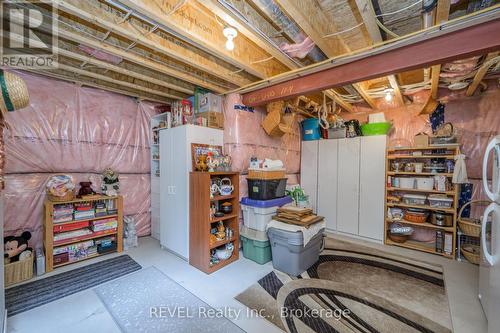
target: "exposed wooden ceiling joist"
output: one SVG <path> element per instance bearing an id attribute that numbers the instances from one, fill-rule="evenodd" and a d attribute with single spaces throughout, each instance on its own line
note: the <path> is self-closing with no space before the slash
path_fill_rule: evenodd
<path id="1" fill-rule="evenodd" d="M 478 87 L 481 81 L 484 77 L 488 71 L 490 67 L 495 63 L 491 61 L 493 60 L 492 59 L 498 56 L 500 52 L 492 52 L 487 55 L 484 60 L 481 66 L 474 77 L 466 92 L 467 97 L 468 96 L 472 96 Z"/>
<path id="2" fill-rule="evenodd" d="M 171 99 L 166 98 L 145 93 L 142 94 L 135 92 L 99 83 L 98 81 L 85 80 L 85 79 L 76 77 L 70 73 L 65 74 L 57 73 L 53 71 L 43 70 L 33 70 L 25 69 L 28 71 L 33 73 L 58 79 L 71 82 L 82 86 L 86 86 L 100 89 L 113 92 L 124 95 L 134 97 L 139 99 L 162 103 L 171 103 Z"/>
<path id="3" fill-rule="evenodd" d="M 201 70 L 234 84 L 240 86 L 253 82 L 240 73 L 235 73 L 237 69 L 222 65 L 220 61 L 216 61 L 211 56 L 205 55 L 186 44 L 172 38 L 171 40 L 164 38 L 141 27 L 132 24 L 125 20 L 120 20 L 118 16 L 93 5 L 91 1 L 64 0 L 56 0 L 59 10 L 76 16 L 95 25 L 138 43 L 153 50 L 161 53 Z"/>
<path id="4" fill-rule="evenodd" d="M 163 80 L 161 80 L 133 71 L 96 59 L 92 57 L 69 51 L 58 47 L 57 51 L 59 55 L 90 64 L 125 75 L 141 80 L 148 82 L 171 89 L 179 91 L 186 94 L 190 95 L 194 94 L 194 90 L 182 88 L 169 83 Z"/>
<path id="5" fill-rule="evenodd" d="M 373 110 L 377 109 L 377 106 L 375 102 L 371 96 L 370 97 L 366 91 L 366 88 L 364 87 L 363 82 L 360 82 L 358 83 L 351 84 L 358 93 Z"/>
<path id="6" fill-rule="evenodd" d="M 356 4 L 359 11 L 362 17 L 364 24 L 367 29 L 373 44 L 378 44 L 383 42 L 383 38 L 377 23 L 374 9 L 371 0 L 356 0 Z M 404 106 L 404 100 L 397 80 L 394 74 L 387 77 L 390 84 L 393 89 L 396 100 L 400 106 Z"/>
<path id="7" fill-rule="evenodd" d="M 435 20 L 435 24 L 440 24 L 447 21 L 449 17 L 450 8 L 451 0 L 438 0 L 437 4 Z M 438 64 L 431 67 L 431 96 L 433 99 L 437 99 L 440 73 L 441 69 L 441 64 Z"/>
<path id="8" fill-rule="evenodd" d="M 314 42 L 329 58 L 346 52 L 350 52 L 350 48 L 340 35 L 325 38 L 325 36 L 335 32 L 335 26 L 331 20 L 324 14 L 322 9 L 316 1 L 284 0 L 276 0 L 282 10 L 290 16 L 297 24 Z M 375 104 L 362 85 L 353 86 L 363 99 L 373 108 Z"/>
<path id="9" fill-rule="evenodd" d="M 218 57 L 260 78 L 266 78 L 287 71 L 288 67 L 272 57 L 272 55 L 260 48 L 253 42 L 243 36 L 239 36 L 234 40 L 235 46 L 234 51 L 227 51 L 224 46 L 227 39 L 222 34 L 223 27 L 215 15 L 206 9 L 188 3 L 180 9 L 174 12 L 169 14 L 175 7 L 179 0 L 164 0 L 160 2 L 153 0 L 119 0 L 120 3 L 133 10 L 141 13 L 151 19 L 163 25 L 188 40 L 192 41 L 194 45 L 198 46 Z"/>
<path id="10" fill-rule="evenodd" d="M 298 64 L 277 48 L 266 40 L 252 29 L 252 27 L 248 25 L 248 23 L 235 15 L 221 4 L 218 0 L 202 0 L 204 1 L 197 0 L 201 4 L 230 25 L 238 29 L 238 31 L 246 36 L 261 48 L 291 69 L 298 68 Z"/>
<path id="11" fill-rule="evenodd" d="M 349 103 L 339 96 L 337 92 L 336 92 L 332 89 L 328 90 L 325 90 L 324 92 L 327 96 L 344 109 L 349 112 L 353 112 L 353 108 L 352 104 Z"/>

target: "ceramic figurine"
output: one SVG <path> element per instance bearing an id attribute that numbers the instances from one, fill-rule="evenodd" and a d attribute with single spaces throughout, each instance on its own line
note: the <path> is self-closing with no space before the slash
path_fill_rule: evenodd
<path id="1" fill-rule="evenodd" d="M 217 231 L 216 236 L 218 240 L 224 240 L 226 235 L 224 223 L 221 221 L 220 220 L 217 227 Z"/>
<path id="2" fill-rule="evenodd" d="M 260 165 L 260 162 L 257 157 L 251 157 L 249 167 L 249 169 L 259 169 Z"/>
<path id="3" fill-rule="evenodd" d="M 216 157 L 215 159 L 214 157 L 210 155 L 207 157 L 207 161 L 208 171 L 210 172 L 214 172 L 218 165 L 218 161 Z"/>
<path id="4" fill-rule="evenodd" d="M 207 156 L 205 155 L 199 155 L 195 166 L 197 171 L 200 171 L 205 172 L 208 170 L 207 163 Z"/>
<path id="5" fill-rule="evenodd" d="M 232 161 L 231 156 L 227 155 L 225 155 L 221 157 L 222 163 L 221 163 L 223 167 L 223 171 L 227 171 L 225 172 L 231 171 L 231 167 Z"/>

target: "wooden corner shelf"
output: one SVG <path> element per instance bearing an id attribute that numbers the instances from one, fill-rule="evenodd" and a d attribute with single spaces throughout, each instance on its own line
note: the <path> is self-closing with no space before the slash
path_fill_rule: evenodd
<path id="1" fill-rule="evenodd" d="M 386 168 L 386 192 L 385 215 L 390 207 L 398 207 L 404 210 L 408 208 L 415 208 L 422 209 L 433 212 L 437 211 L 441 211 L 452 215 L 453 223 L 451 227 L 441 227 L 427 222 L 421 223 L 410 222 L 406 220 L 396 221 L 392 220 L 386 216 L 385 221 L 384 244 L 402 247 L 443 256 L 449 258 L 454 258 L 456 253 L 457 233 L 457 219 L 459 188 L 458 184 L 454 184 L 453 190 L 439 191 L 434 189 L 430 190 L 399 188 L 392 187 L 389 183 L 389 178 L 401 176 L 426 177 L 443 176 L 451 178 L 454 173 L 435 173 L 425 172 L 421 173 L 400 171 L 391 171 L 391 163 L 395 160 L 413 160 L 424 163 L 428 160 L 438 158 L 450 160 L 454 159 L 456 155 L 460 154 L 459 144 L 452 144 L 448 145 L 438 145 L 426 147 L 411 147 L 391 148 L 387 149 Z M 405 225 L 409 225 L 415 228 L 424 228 L 452 235 L 452 253 L 448 254 L 436 251 L 435 243 L 425 243 L 409 240 L 403 243 L 398 243 L 391 240 L 388 236 L 391 224 L 396 222 Z M 453 199 L 451 208 L 446 208 L 432 207 L 428 204 L 424 205 L 416 205 L 392 202 L 387 199 L 390 196 L 395 194 L 395 192 L 427 194 L 442 194 Z M 413 151 L 423 151 L 423 155 L 418 156 L 414 156 L 409 152 Z M 435 150 L 443 151 L 438 153 L 432 154 Z"/>
<path id="2" fill-rule="evenodd" d="M 239 173 L 235 172 L 190 172 L 190 201 L 189 264 L 208 274 L 209 274 L 239 259 Z M 221 176 L 228 177 L 233 185 L 234 189 L 231 195 L 210 197 L 210 192 L 211 178 Z M 231 242 L 234 244 L 234 249 L 230 258 L 220 261 L 216 264 L 210 265 L 211 253 L 214 249 L 224 246 Z M 211 229 L 217 226 L 215 223 L 222 222 L 225 227 L 233 230 L 233 237 L 210 244 Z M 233 211 L 229 214 L 226 214 L 222 217 L 212 217 L 210 211 L 212 205 L 218 205 L 220 201 L 231 202 Z"/>
<path id="3" fill-rule="evenodd" d="M 45 268 L 46 272 L 50 272 L 55 268 L 63 266 L 115 252 L 123 252 L 123 200 L 122 196 L 115 196 L 111 197 L 102 195 L 103 196 L 94 196 L 90 198 L 84 198 L 61 202 L 55 202 L 48 200 L 45 201 L 44 206 L 43 242 L 45 255 Z M 54 206 L 87 202 L 106 201 L 111 200 L 115 201 L 116 214 L 112 214 L 90 218 L 73 220 L 65 222 L 53 223 L 54 210 Z M 111 250 L 106 252 L 91 254 L 85 257 L 80 258 L 76 260 L 64 262 L 59 264 L 54 264 L 54 248 L 102 238 L 109 236 L 116 236 L 116 250 Z M 113 229 L 94 232 L 91 234 L 73 237 L 58 241 L 54 241 L 54 226 L 68 226 L 74 223 L 95 221 L 109 218 L 116 218 L 117 222 L 117 228 Z M 76 229 L 89 229 L 88 225 Z"/>

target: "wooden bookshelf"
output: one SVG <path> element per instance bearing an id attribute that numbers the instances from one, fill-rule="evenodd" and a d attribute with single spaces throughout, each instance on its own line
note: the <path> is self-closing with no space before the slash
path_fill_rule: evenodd
<path id="1" fill-rule="evenodd" d="M 54 202 L 47 199 L 44 204 L 44 218 L 43 239 L 45 255 L 46 272 L 50 272 L 55 268 L 63 266 L 104 255 L 115 252 L 123 252 L 123 198 L 119 196 L 110 197 L 106 196 L 94 196 L 91 198 L 84 198 L 61 202 Z M 54 223 L 53 219 L 54 213 L 54 206 L 60 205 L 71 204 L 86 202 L 94 202 L 111 200 L 115 201 L 115 206 L 117 210 L 117 214 L 112 214 L 86 219 L 74 219 L 71 221 Z M 98 239 L 108 236 L 116 236 L 116 250 L 93 254 L 81 258 L 77 260 L 65 262 L 54 265 L 53 254 L 53 248 L 73 244 L 85 241 Z M 54 226 L 70 225 L 74 223 L 85 222 L 91 222 L 108 218 L 117 218 L 117 228 L 115 229 L 94 232 L 91 234 L 79 236 L 57 241 L 54 240 Z M 78 229 L 88 229 L 88 227 L 82 227 Z"/>
<path id="2" fill-rule="evenodd" d="M 454 258 L 456 251 L 457 234 L 456 232 L 459 186 L 453 183 L 453 188 L 443 191 L 439 191 L 435 189 L 430 190 L 426 190 L 414 188 L 408 188 L 392 187 L 388 182 L 390 177 L 425 177 L 444 176 L 450 181 L 454 173 L 444 172 L 437 173 L 427 172 L 418 173 L 410 171 L 395 171 L 391 169 L 392 162 L 400 160 L 404 163 L 413 162 L 425 163 L 436 158 L 447 160 L 452 160 L 460 153 L 459 144 L 454 144 L 450 145 L 438 145 L 426 147 L 415 147 L 393 148 L 387 149 L 386 170 L 386 195 L 385 214 L 387 214 L 388 208 L 395 207 L 402 208 L 404 212 L 407 208 L 417 208 L 426 210 L 430 212 L 441 211 L 452 215 L 453 223 L 451 227 L 445 227 L 434 225 L 428 222 L 420 223 L 411 222 L 403 219 L 399 221 L 392 220 L 386 216 L 385 221 L 385 225 L 384 240 L 385 244 L 402 247 L 425 252 L 443 256 L 449 258 Z M 408 240 L 403 243 L 398 243 L 391 240 L 388 235 L 390 227 L 393 223 L 397 223 L 418 228 L 424 228 L 442 232 L 452 234 L 452 253 L 448 254 L 443 252 L 436 252 L 435 243 L 427 243 Z M 387 199 L 390 196 L 405 194 L 407 193 L 418 194 L 424 195 L 429 194 L 441 194 L 453 199 L 452 208 L 442 208 L 432 207 L 428 204 L 424 205 L 420 205 L 406 204 L 402 202 L 392 202 Z M 416 151 L 421 151 L 423 155 L 413 155 Z"/>
<path id="3" fill-rule="evenodd" d="M 239 259 L 239 173 L 233 172 L 191 172 L 190 177 L 190 222 L 189 263 L 193 266 L 208 274 L 209 274 Z M 211 179 L 215 177 L 224 178 L 229 178 L 234 187 L 232 194 L 227 196 L 217 196 L 211 197 L 210 192 Z M 233 235 L 230 239 L 226 239 L 210 244 L 210 232 L 221 220 L 224 224 L 224 227 L 233 229 Z M 222 247 L 231 242 L 235 245 L 232 256 L 213 265 L 210 264 L 211 252 L 217 248 Z M 210 209 L 212 204 L 219 204 L 223 202 L 231 202 L 233 209 L 231 213 L 221 217 L 211 217 Z"/>

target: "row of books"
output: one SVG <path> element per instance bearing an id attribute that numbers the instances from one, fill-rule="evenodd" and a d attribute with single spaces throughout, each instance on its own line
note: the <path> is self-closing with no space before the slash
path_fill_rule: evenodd
<path id="1" fill-rule="evenodd" d="M 116 201 L 112 199 L 107 199 L 93 202 L 80 202 L 72 204 L 62 204 L 54 205 L 53 218 L 53 223 L 55 224 L 67 222 L 74 220 L 86 220 L 109 215 L 113 215 L 117 213 Z"/>
<path id="2" fill-rule="evenodd" d="M 64 263 L 71 262 L 81 260 L 98 254 L 102 254 L 116 250 L 116 236 L 108 236 L 110 237 L 105 237 L 94 240 L 90 240 L 82 242 L 59 247 L 55 247 L 53 251 L 53 265 L 59 265 Z"/>
<path id="3" fill-rule="evenodd" d="M 118 222 L 116 218 L 108 218 L 110 219 L 105 219 L 93 221 L 91 224 L 91 228 L 94 232 L 107 230 L 116 229 L 118 225 Z"/>

